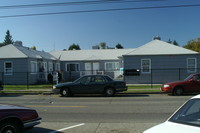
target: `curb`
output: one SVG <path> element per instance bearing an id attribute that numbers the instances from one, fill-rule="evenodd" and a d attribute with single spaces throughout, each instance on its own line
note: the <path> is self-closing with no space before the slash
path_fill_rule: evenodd
<path id="1" fill-rule="evenodd" d="M 55 94 L 52 92 L 51 91 L 47 92 L 48 91 L 42 92 L 44 91 L 38 92 L 39 91 L 35 92 L 9 92 L 5 91 L 7 92 L 2 91 L 1 93 L 0 91 L 0 95 L 58 95 L 56 94 Z M 165 94 L 162 92 L 126 92 L 128 93 L 124 92 L 126 93 L 118 93 L 116 94 L 120 94 L 127 95 L 125 94 L 129 95 L 142 94 Z"/>

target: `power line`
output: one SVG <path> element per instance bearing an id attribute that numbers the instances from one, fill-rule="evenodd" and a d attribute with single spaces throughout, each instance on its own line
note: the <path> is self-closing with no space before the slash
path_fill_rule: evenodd
<path id="1" fill-rule="evenodd" d="M 0 16 L 0 18 L 7 18 L 20 17 L 35 16 L 42 16 L 51 15 L 66 14 L 84 13 L 100 12 L 118 11 L 134 10 L 139 10 L 152 9 L 156 9 L 171 8 L 176 8 L 191 7 L 200 7 L 200 4 L 195 4 L 197 5 L 179 5 L 163 6 L 157 6 L 147 7 L 143 7 L 127 8 L 122 8 L 110 9 L 106 9 L 92 10 L 88 10 L 76 11 L 60 12 L 45 13 L 31 14 L 14 15 L 2 16 Z"/>
<path id="2" fill-rule="evenodd" d="M 129 1 L 125 0 L 100 0 L 96 1 L 87 1 L 71 2 L 56 3 L 52 3 L 38 4 L 34 4 L 22 5 L 18 5 L 4 6 L 0 6 L 0 9 L 11 9 L 26 8 L 31 8 L 44 7 L 59 6 L 63 6 L 78 5 L 83 5 L 98 4 L 103 4 L 118 3 L 123 3 L 138 2 L 146 2 L 161 1 L 167 1 L 165 0 L 127 0 Z"/>

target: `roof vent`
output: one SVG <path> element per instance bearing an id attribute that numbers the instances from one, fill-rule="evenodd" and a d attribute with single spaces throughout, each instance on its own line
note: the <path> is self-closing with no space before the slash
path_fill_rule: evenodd
<path id="1" fill-rule="evenodd" d="M 154 40 L 161 40 L 161 37 L 159 36 L 155 36 L 151 39 Z"/>

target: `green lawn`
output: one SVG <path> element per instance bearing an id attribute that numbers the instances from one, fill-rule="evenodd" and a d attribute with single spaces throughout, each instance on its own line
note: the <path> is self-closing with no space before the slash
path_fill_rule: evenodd
<path id="1" fill-rule="evenodd" d="M 52 87 L 52 85 L 4 85 L 4 90 L 25 90 L 32 89 L 30 90 L 39 89 L 51 89 Z"/>
<path id="2" fill-rule="evenodd" d="M 52 85 L 4 85 L 4 90 L 30 90 L 28 89 L 32 90 L 36 90 L 37 88 L 37 90 L 44 89 L 42 90 L 48 89 L 52 89 Z M 151 85 L 153 86 L 149 85 L 128 85 L 128 91 L 134 91 L 135 88 L 135 91 L 138 90 L 140 91 L 140 89 L 144 91 L 147 90 L 159 90 L 157 89 L 161 87 L 161 85 Z"/>

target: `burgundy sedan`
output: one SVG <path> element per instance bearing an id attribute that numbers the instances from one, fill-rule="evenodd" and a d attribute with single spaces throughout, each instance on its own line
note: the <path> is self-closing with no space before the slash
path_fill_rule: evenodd
<path id="1" fill-rule="evenodd" d="M 177 81 L 163 84 L 161 88 L 162 91 L 164 92 L 171 93 L 175 95 L 181 95 L 185 93 L 191 93 L 200 92 L 200 73 L 195 73 L 197 74 L 192 74 L 187 77 L 184 81 Z"/>
<path id="2" fill-rule="evenodd" d="M 31 128 L 38 124 L 40 124 L 41 120 L 41 119 L 36 111 L 36 110 L 29 108 L 20 106 L 4 104 L 0 104 L 0 133 L 20 133 L 26 128 Z"/>

